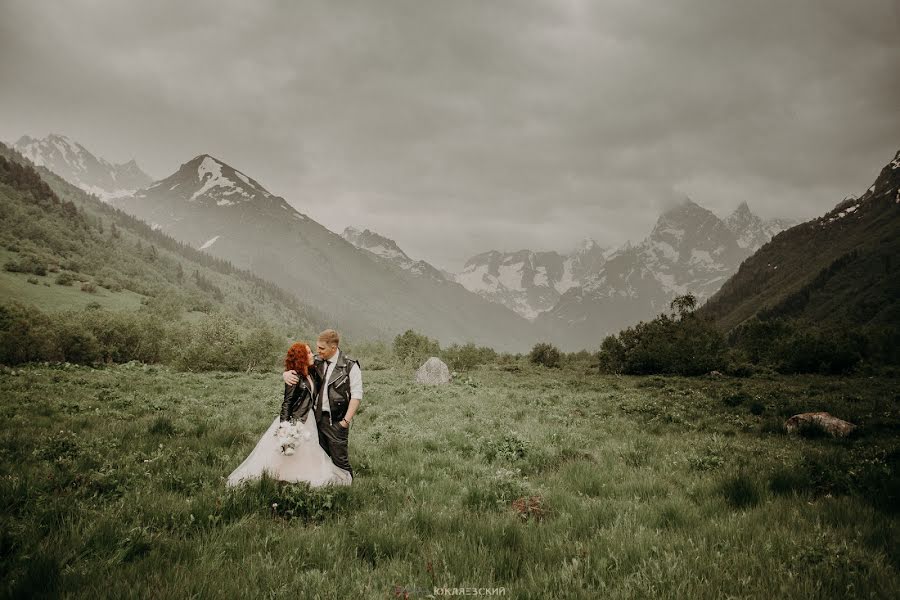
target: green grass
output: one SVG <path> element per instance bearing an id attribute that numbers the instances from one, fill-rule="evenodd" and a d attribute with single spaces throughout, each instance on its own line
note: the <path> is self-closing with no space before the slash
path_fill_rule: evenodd
<path id="1" fill-rule="evenodd" d="M 83 292 L 78 281 L 68 286 L 55 284 L 58 273 L 49 272 L 44 276 L 0 270 L 0 298 L 13 299 L 36 307 L 44 311 L 51 312 L 82 309 L 92 303 L 99 303 L 105 310 L 136 311 L 141 307 L 141 300 L 145 297 L 128 290 L 114 292 L 97 286 L 94 293 Z M 0 269 L 10 260 L 16 257 L 17 254 L 0 248 Z M 30 283 L 28 279 L 37 280 L 37 283 Z"/>
<path id="2" fill-rule="evenodd" d="M 358 477 L 351 488 L 317 490 L 265 480 L 236 491 L 226 491 L 223 479 L 242 461 L 278 410 L 282 388 L 278 374 L 183 373 L 135 364 L 111 368 L 29 367 L 0 375 L 0 482 L 2 579 L 10 596 L 46 594 L 73 597 L 292 597 L 359 598 L 420 597 L 435 587 L 503 587 L 512 598 L 755 598 L 896 597 L 900 589 L 897 500 L 898 414 L 895 380 L 801 377 L 747 380 L 601 377 L 557 369 L 510 373 L 486 367 L 444 388 L 414 385 L 410 370 L 367 371 L 365 399 L 350 435 L 350 458 Z M 777 427 L 789 413 L 820 408 L 860 424 L 859 435 L 849 440 L 789 437 Z M 527 496 L 540 499 L 535 510 L 516 512 L 512 503 Z M 739 392 L 747 398 L 738 404 L 728 399 Z"/>

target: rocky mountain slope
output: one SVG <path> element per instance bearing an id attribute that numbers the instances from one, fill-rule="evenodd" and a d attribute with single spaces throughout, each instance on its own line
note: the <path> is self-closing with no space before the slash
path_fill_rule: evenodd
<path id="1" fill-rule="evenodd" d="M 137 190 L 150 184 L 152 180 L 150 176 L 143 172 L 134 160 L 121 164 L 113 164 L 93 154 L 78 143 L 63 135 L 51 134 L 43 139 L 35 139 L 28 136 L 21 137 L 13 147 L 36 166 L 43 166 L 75 186 L 104 200 L 131 195 Z"/>
<path id="2" fill-rule="evenodd" d="M 526 350 L 535 338 L 529 323 L 504 307 L 486 301 L 455 283 L 419 275 L 361 249 L 299 212 L 281 198 L 270 193 L 255 180 L 210 155 L 201 155 L 182 165 L 175 173 L 128 198 L 115 201 L 116 205 L 181 240 L 234 263 L 297 294 L 305 302 L 326 313 L 334 328 L 355 331 L 358 337 L 390 337 L 411 328 L 447 343 L 472 341 L 502 349 Z"/>
<path id="3" fill-rule="evenodd" d="M 456 275 L 456 280 L 465 287 L 487 299 L 504 305 L 526 318 L 533 321 L 541 312 L 551 309 L 567 291 L 576 286 L 588 275 L 595 272 L 605 262 L 607 250 L 588 238 L 575 251 L 567 255 L 551 251 L 545 252 L 522 250 L 515 252 L 490 251 L 474 256 L 467 261 L 462 271 Z"/>
<path id="4" fill-rule="evenodd" d="M 765 318 L 782 317 L 799 319 L 820 325 L 897 325 L 900 321 L 900 177 L 900 150 L 893 160 L 882 169 L 874 184 L 859 197 L 847 198 L 823 216 L 783 231 L 742 264 L 740 268 L 700 310 L 701 314 L 713 319 L 726 331 L 754 316 Z"/>
<path id="5" fill-rule="evenodd" d="M 453 280 L 452 276 L 423 260 L 415 260 L 411 258 L 391 239 L 383 236 L 368 229 L 361 230 L 353 227 L 346 227 L 341 236 L 356 247 L 369 252 L 413 274 L 432 278 L 438 281 Z"/>
<path id="6" fill-rule="evenodd" d="M 562 346 L 568 348 L 598 347 L 604 337 L 640 320 L 648 319 L 667 309 L 669 302 L 677 295 L 693 293 L 701 302 L 712 295 L 737 269 L 740 263 L 767 241 L 769 236 L 787 223 L 783 221 L 764 221 L 752 214 L 744 203 L 725 221 L 689 199 L 681 204 L 662 214 L 648 237 L 637 244 L 630 243 L 606 255 L 606 259 L 596 272 L 590 274 L 563 295 L 552 309 L 540 314 L 536 321 L 538 325 L 554 333 L 553 337 Z"/>

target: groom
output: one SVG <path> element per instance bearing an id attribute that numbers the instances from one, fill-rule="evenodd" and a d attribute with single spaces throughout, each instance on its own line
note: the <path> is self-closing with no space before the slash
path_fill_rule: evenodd
<path id="1" fill-rule="evenodd" d="M 320 384 L 316 394 L 314 406 L 320 445 L 331 458 L 333 463 L 353 475 L 348 456 L 348 429 L 362 398 L 362 380 L 361 371 L 358 361 L 343 354 L 339 348 L 339 335 L 334 329 L 327 329 L 318 336 L 316 367 Z M 283 372 L 283 380 L 290 385 L 297 384 L 298 376 L 294 370 Z"/>

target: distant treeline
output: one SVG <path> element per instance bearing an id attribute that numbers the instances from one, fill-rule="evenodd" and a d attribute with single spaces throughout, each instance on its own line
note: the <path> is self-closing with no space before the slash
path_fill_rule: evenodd
<path id="1" fill-rule="evenodd" d="M 49 313 L 18 303 L 0 305 L 0 364 L 13 365 L 35 362 L 66 362 L 82 364 L 110 364 L 134 361 L 151 364 L 166 364 L 184 370 L 194 371 L 215 370 L 270 370 L 279 363 L 287 343 L 265 325 L 249 326 L 223 314 L 211 314 L 196 322 L 173 321 L 149 312 L 111 312 L 90 305 L 86 310 Z"/>

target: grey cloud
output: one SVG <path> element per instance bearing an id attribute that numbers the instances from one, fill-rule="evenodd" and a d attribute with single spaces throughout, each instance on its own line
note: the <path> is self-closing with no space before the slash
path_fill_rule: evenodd
<path id="1" fill-rule="evenodd" d="M 471 254 L 493 248 L 568 249 L 588 234 L 609 245 L 644 236 L 662 207 L 685 195 L 723 215 L 745 200 L 761 215 L 806 218 L 822 213 L 848 193 L 861 192 L 900 145 L 900 41 L 897 3 L 891 0 L 722 3 L 688 0 L 633 3 L 624 0 L 503 2 L 456 1 L 251 3 L 239 2 L 141 3 L 103 2 L 38 3 L 10 1 L 1 29 L 0 75 L 7 84 L 0 102 L 0 138 L 63 131 L 110 160 L 136 159 L 161 178 L 198 153 L 209 152 L 247 172 L 323 224 L 338 231 L 348 224 L 366 226 L 396 239 L 409 255 L 456 268 Z"/>

